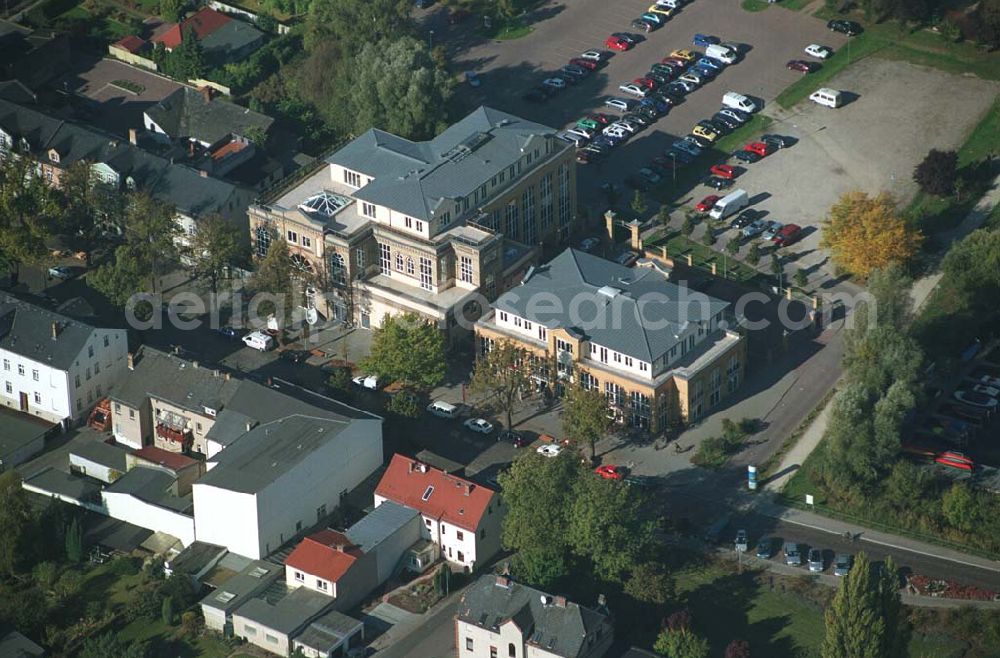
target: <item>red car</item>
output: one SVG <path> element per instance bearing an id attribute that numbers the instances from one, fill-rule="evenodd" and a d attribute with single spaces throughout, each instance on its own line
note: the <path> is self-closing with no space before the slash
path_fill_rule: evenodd
<path id="1" fill-rule="evenodd" d="M 708 195 L 699 202 L 695 207 L 697 211 L 702 212 L 707 212 L 712 209 L 712 208 L 719 199 L 720 197 L 717 195 Z"/>
<path id="2" fill-rule="evenodd" d="M 574 58 L 569 60 L 569 64 L 575 65 L 592 71 L 596 70 L 599 66 L 597 62 L 589 59 L 579 58 Z"/>
<path id="3" fill-rule="evenodd" d="M 712 165 L 710 169 L 710 173 L 724 179 L 734 179 L 736 176 L 736 171 L 734 167 L 723 164 Z"/>
<path id="4" fill-rule="evenodd" d="M 802 73 L 807 74 L 819 69 L 820 65 L 818 63 L 801 60 L 790 60 L 786 66 L 789 70 L 797 71 Z"/>
<path id="5" fill-rule="evenodd" d="M 605 42 L 605 46 L 613 50 L 622 51 L 628 51 L 632 46 L 632 44 L 625 40 L 614 36 L 609 36 Z"/>
<path id="6" fill-rule="evenodd" d="M 594 471 L 595 473 L 605 479 L 612 480 L 617 480 L 619 481 L 624 479 L 626 475 L 626 471 L 624 467 L 615 465 L 604 465 L 597 467 Z"/>
<path id="7" fill-rule="evenodd" d="M 586 117 L 604 125 L 607 125 L 617 120 L 618 119 L 604 113 L 591 113 Z"/>
<path id="8" fill-rule="evenodd" d="M 799 239 L 801 232 L 801 227 L 795 224 L 785 224 L 772 239 L 772 243 L 777 247 L 783 247 L 791 244 Z"/>
<path id="9" fill-rule="evenodd" d="M 770 152 L 768 145 L 763 142 L 753 142 L 746 145 L 743 150 L 748 152 L 752 152 L 762 157 L 767 156 Z"/>
<path id="10" fill-rule="evenodd" d="M 641 77 L 633 80 L 633 83 L 641 87 L 651 90 L 655 89 L 657 85 L 656 81 L 650 78 Z"/>

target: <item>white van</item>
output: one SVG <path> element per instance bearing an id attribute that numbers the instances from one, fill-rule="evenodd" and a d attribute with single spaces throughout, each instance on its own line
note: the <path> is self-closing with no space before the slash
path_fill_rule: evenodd
<path id="1" fill-rule="evenodd" d="M 275 347 L 275 341 L 273 337 L 263 332 L 258 330 L 245 335 L 242 340 L 246 346 L 264 352 L 269 351 Z"/>
<path id="2" fill-rule="evenodd" d="M 725 93 L 722 100 L 722 104 L 727 107 L 751 113 L 755 112 L 759 109 L 754 101 L 744 95 L 731 91 Z"/>
<path id="3" fill-rule="evenodd" d="M 436 416 L 449 419 L 457 417 L 458 413 L 458 407 L 449 403 L 442 401 L 434 401 L 427 407 L 427 411 Z"/>
<path id="4" fill-rule="evenodd" d="M 841 91 L 829 88 L 821 88 L 809 95 L 809 99 L 818 104 L 832 108 L 837 108 L 843 104 L 843 95 Z"/>
<path id="5" fill-rule="evenodd" d="M 713 44 L 706 47 L 705 52 L 706 56 L 723 62 L 727 64 L 733 64 L 737 59 L 737 52 L 733 49 L 727 46 L 720 44 Z"/>
<path id="6" fill-rule="evenodd" d="M 749 201 L 748 195 L 745 190 L 740 189 L 732 192 L 721 199 L 718 200 L 709 213 L 710 217 L 716 219 L 723 219 L 746 207 Z"/>

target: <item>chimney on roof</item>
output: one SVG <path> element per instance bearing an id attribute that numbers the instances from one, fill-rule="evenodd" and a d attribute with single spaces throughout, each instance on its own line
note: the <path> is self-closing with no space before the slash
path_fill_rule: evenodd
<path id="1" fill-rule="evenodd" d="M 197 170 L 199 171 L 199 175 L 203 178 L 207 178 L 208 177 L 208 173 L 206 170 L 202 169 L 201 170 Z"/>
<path id="2" fill-rule="evenodd" d="M 555 598 L 555 605 L 558 607 L 565 608 L 567 605 L 567 600 L 565 596 L 561 596 L 557 595 Z"/>
<path id="3" fill-rule="evenodd" d="M 130 143 L 137 146 L 138 138 L 138 130 L 135 128 L 128 128 L 128 138 Z"/>
<path id="4" fill-rule="evenodd" d="M 60 332 L 60 327 L 58 321 L 53 321 L 51 324 L 51 336 L 52 340 L 56 340 Z"/>
<path id="5" fill-rule="evenodd" d="M 465 495 L 467 496 L 471 495 L 472 492 L 475 487 L 474 483 L 469 482 L 465 484 Z"/>
<path id="6" fill-rule="evenodd" d="M 188 153 L 189 157 L 193 158 L 195 154 L 195 146 L 194 141 L 189 141 L 188 148 Z"/>
<path id="7" fill-rule="evenodd" d="M 505 575 L 496 575 L 496 586 L 501 587 L 508 588 L 512 585 L 509 577 Z"/>
<path id="8" fill-rule="evenodd" d="M 345 552 L 345 546 L 342 544 L 337 543 L 334 547 L 337 552 L 341 553 Z"/>
<path id="9" fill-rule="evenodd" d="M 192 366 L 195 370 L 196 369 L 199 367 L 199 362 L 197 361 L 192 361 Z"/>
<path id="10" fill-rule="evenodd" d="M 206 85 L 199 88 L 199 90 L 206 104 L 211 102 L 212 98 L 213 92 L 212 88 Z"/>
<path id="11" fill-rule="evenodd" d="M 231 377 L 231 375 L 229 372 L 225 372 L 224 375 L 224 377 L 225 381 L 229 381 Z"/>
<path id="12" fill-rule="evenodd" d="M 127 355 L 127 366 L 130 371 L 134 371 L 135 367 L 135 354 L 130 351 Z"/>
<path id="13" fill-rule="evenodd" d="M 246 431 L 249 432 L 252 430 L 254 425 L 253 422 L 248 420 L 245 424 Z"/>

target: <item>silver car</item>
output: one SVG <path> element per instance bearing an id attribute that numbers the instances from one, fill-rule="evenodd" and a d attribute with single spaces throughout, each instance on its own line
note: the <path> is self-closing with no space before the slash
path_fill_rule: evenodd
<path id="1" fill-rule="evenodd" d="M 822 572 L 824 569 L 824 563 L 821 550 L 819 549 L 813 548 L 809 550 L 807 560 L 809 572 Z"/>
<path id="2" fill-rule="evenodd" d="M 801 566 L 802 562 L 800 550 L 796 543 L 789 542 L 784 544 L 783 552 L 784 552 L 786 566 Z"/>
<path id="3" fill-rule="evenodd" d="M 769 221 L 761 237 L 764 241 L 769 241 L 774 238 L 783 227 L 782 223 L 775 221 Z"/>
<path id="4" fill-rule="evenodd" d="M 605 100 L 605 106 L 622 111 L 627 111 L 631 108 L 632 104 L 629 100 L 617 97 L 610 97 Z"/>
<path id="5" fill-rule="evenodd" d="M 847 576 L 850 570 L 852 562 L 852 556 L 848 554 L 838 554 L 835 559 L 833 572 L 835 576 Z"/>
<path id="6" fill-rule="evenodd" d="M 743 237 L 748 238 L 752 238 L 761 234 L 767 228 L 767 223 L 763 220 L 757 219 L 749 225 L 743 228 L 741 232 Z"/>

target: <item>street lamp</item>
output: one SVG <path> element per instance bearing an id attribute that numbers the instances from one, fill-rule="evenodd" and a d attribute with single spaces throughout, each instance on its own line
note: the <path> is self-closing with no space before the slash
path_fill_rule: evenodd
<path id="1" fill-rule="evenodd" d="M 428 43 L 429 41 L 429 50 L 433 50 L 433 41 L 434 31 L 432 28 L 429 32 Z"/>
<path id="2" fill-rule="evenodd" d="M 676 153 L 671 150 L 670 155 L 672 159 L 672 166 L 671 170 L 672 174 L 672 184 L 676 185 Z"/>

